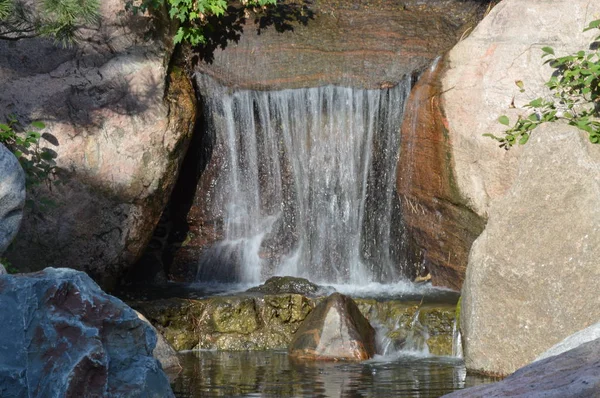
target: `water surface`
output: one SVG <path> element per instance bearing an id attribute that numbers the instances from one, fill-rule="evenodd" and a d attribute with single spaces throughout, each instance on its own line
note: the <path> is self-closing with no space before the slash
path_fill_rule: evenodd
<path id="1" fill-rule="evenodd" d="M 292 359 L 284 352 L 275 351 L 257 352 L 237 352 L 195 351 L 180 354 L 183 369 L 173 383 L 173 388 L 177 397 L 337 397 L 343 398 L 362 397 L 416 397 L 423 398 L 438 397 L 456 390 L 493 381 L 493 380 L 466 374 L 464 363 L 459 358 L 426 356 L 415 353 L 399 353 L 394 356 L 380 357 L 361 363 L 333 362 L 300 362 Z"/>

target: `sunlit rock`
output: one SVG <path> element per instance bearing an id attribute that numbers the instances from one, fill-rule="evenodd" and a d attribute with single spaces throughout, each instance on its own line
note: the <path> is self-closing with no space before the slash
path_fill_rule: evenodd
<path id="1" fill-rule="evenodd" d="M 318 360 L 365 360 L 371 358 L 375 353 L 375 331 L 360 311 L 352 299 L 339 293 L 334 293 L 318 305 L 304 321 L 294 335 L 288 350 L 290 356 L 301 359 Z"/>
<path id="2" fill-rule="evenodd" d="M 21 230 L 6 256 L 22 271 L 33 271 L 57 264 L 86 271 L 105 288 L 114 286 L 137 259 L 148 242 L 170 193 L 195 120 L 195 99 L 191 82 L 176 67 L 167 78 L 172 39 L 149 15 L 126 13 L 124 1 L 107 0 L 99 2 L 101 18 L 98 24 L 91 24 L 80 31 L 79 40 L 72 48 L 58 48 L 50 40 L 38 38 L 0 42 L 0 52 L 4 61 L 0 67 L 0 122 L 13 111 L 24 125 L 35 119 L 45 123 L 40 144 L 55 155 L 59 184 L 39 184 L 29 197 L 33 204 L 25 213 Z"/>
<path id="3" fill-rule="evenodd" d="M 596 211 L 600 190 L 600 147 L 589 143 L 587 134 L 565 124 L 548 124 L 538 128 L 524 149 L 519 161 L 519 173 L 509 191 L 502 197 L 492 202 L 489 211 L 489 221 L 483 233 L 475 242 L 471 251 L 462 297 L 461 326 L 463 334 L 465 361 L 469 369 L 492 373 L 509 374 L 532 361 L 545 351 L 568 336 L 600 320 L 600 298 L 596 281 L 600 280 L 597 251 L 600 246 L 600 212 Z"/>

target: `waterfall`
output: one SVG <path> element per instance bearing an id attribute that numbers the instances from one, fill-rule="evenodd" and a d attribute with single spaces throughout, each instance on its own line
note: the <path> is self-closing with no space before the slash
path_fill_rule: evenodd
<path id="1" fill-rule="evenodd" d="M 205 75 L 197 75 L 197 82 L 204 101 L 205 129 L 213 136 L 222 160 L 220 171 L 211 184 L 215 196 L 213 213 L 221 215 L 223 239 L 202 252 L 198 268 L 198 280 L 211 281 L 257 283 L 273 275 L 301 276 L 317 282 L 360 284 L 371 282 L 394 282 L 403 277 L 405 243 L 402 238 L 400 207 L 396 192 L 396 169 L 400 144 L 400 128 L 406 99 L 410 89 L 410 78 L 406 78 L 394 87 L 378 90 L 368 90 L 335 86 L 275 91 L 232 90 L 222 87 Z"/>

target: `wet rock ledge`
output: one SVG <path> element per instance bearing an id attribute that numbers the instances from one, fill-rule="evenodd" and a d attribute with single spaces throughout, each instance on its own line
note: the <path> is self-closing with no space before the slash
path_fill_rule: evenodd
<path id="1" fill-rule="evenodd" d="M 287 349 L 293 335 L 307 316 L 325 298 L 293 293 L 272 293 L 246 292 L 233 295 L 196 299 L 182 298 L 169 298 L 146 301 L 129 301 L 128 304 L 145 316 L 177 351 L 201 349 L 234 350 L 254 350 Z M 455 311 L 455 304 L 423 304 L 414 301 L 384 300 L 365 298 L 353 298 L 360 311 L 374 327 L 385 334 L 380 349 L 402 348 L 409 344 L 416 349 L 426 349 L 434 355 L 452 355 L 452 333 Z"/>

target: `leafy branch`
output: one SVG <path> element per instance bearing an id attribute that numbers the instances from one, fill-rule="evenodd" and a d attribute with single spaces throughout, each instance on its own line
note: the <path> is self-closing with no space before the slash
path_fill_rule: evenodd
<path id="1" fill-rule="evenodd" d="M 166 5 L 170 19 L 179 21 L 180 25 L 174 37 L 174 44 L 186 42 L 194 46 L 206 43 L 206 38 L 205 34 L 206 30 L 210 28 L 207 18 L 212 16 L 221 17 L 226 13 L 231 0 L 128 0 L 126 3 L 126 9 L 136 13 L 151 10 L 157 10 Z M 277 0 L 242 0 L 242 6 L 248 9 L 263 7 L 276 4 Z"/>
<path id="2" fill-rule="evenodd" d="M 546 100 L 541 97 L 534 99 L 524 106 L 532 112 L 525 116 L 519 116 L 512 126 L 508 117 L 504 114 L 498 118 L 498 122 L 508 127 L 500 137 L 488 133 L 483 135 L 493 138 L 499 142 L 501 147 L 507 150 L 517 143 L 521 145 L 525 144 L 529 139 L 533 130 L 544 123 L 562 120 L 575 127 L 588 133 L 590 142 L 600 144 L 600 52 L 597 45 L 600 40 L 600 36 L 597 36 L 590 47 L 596 50 L 582 51 L 567 56 L 557 57 L 552 47 L 545 47 L 541 49 L 543 53 L 542 58 L 546 58 L 544 64 L 549 64 L 555 71 L 545 84 L 552 93 L 552 99 Z M 600 29 L 600 20 L 593 20 L 584 30 Z M 525 92 L 522 81 L 516 82 L 521 92 Z"/>
<path id="3" fill-rule="evenodd" d="M 39 144 L 42 136 L 39 130 L 45 128 L 44 123 L 37 121 L 31 122 L 31 128 L 27 129 L 20 123 L 15 115 L 8 115 L 6 123 L 0 123 L 0 143 L 4 144 L 18 159 L 26 174 L 26 181 L 28 186 L 38 185 L 43 182 L 50 183 L 50 177 L 54 174 L 56 167 L 54 160 L 56 156 L 54 152 L 47 148 L 41 148 Z"/>

